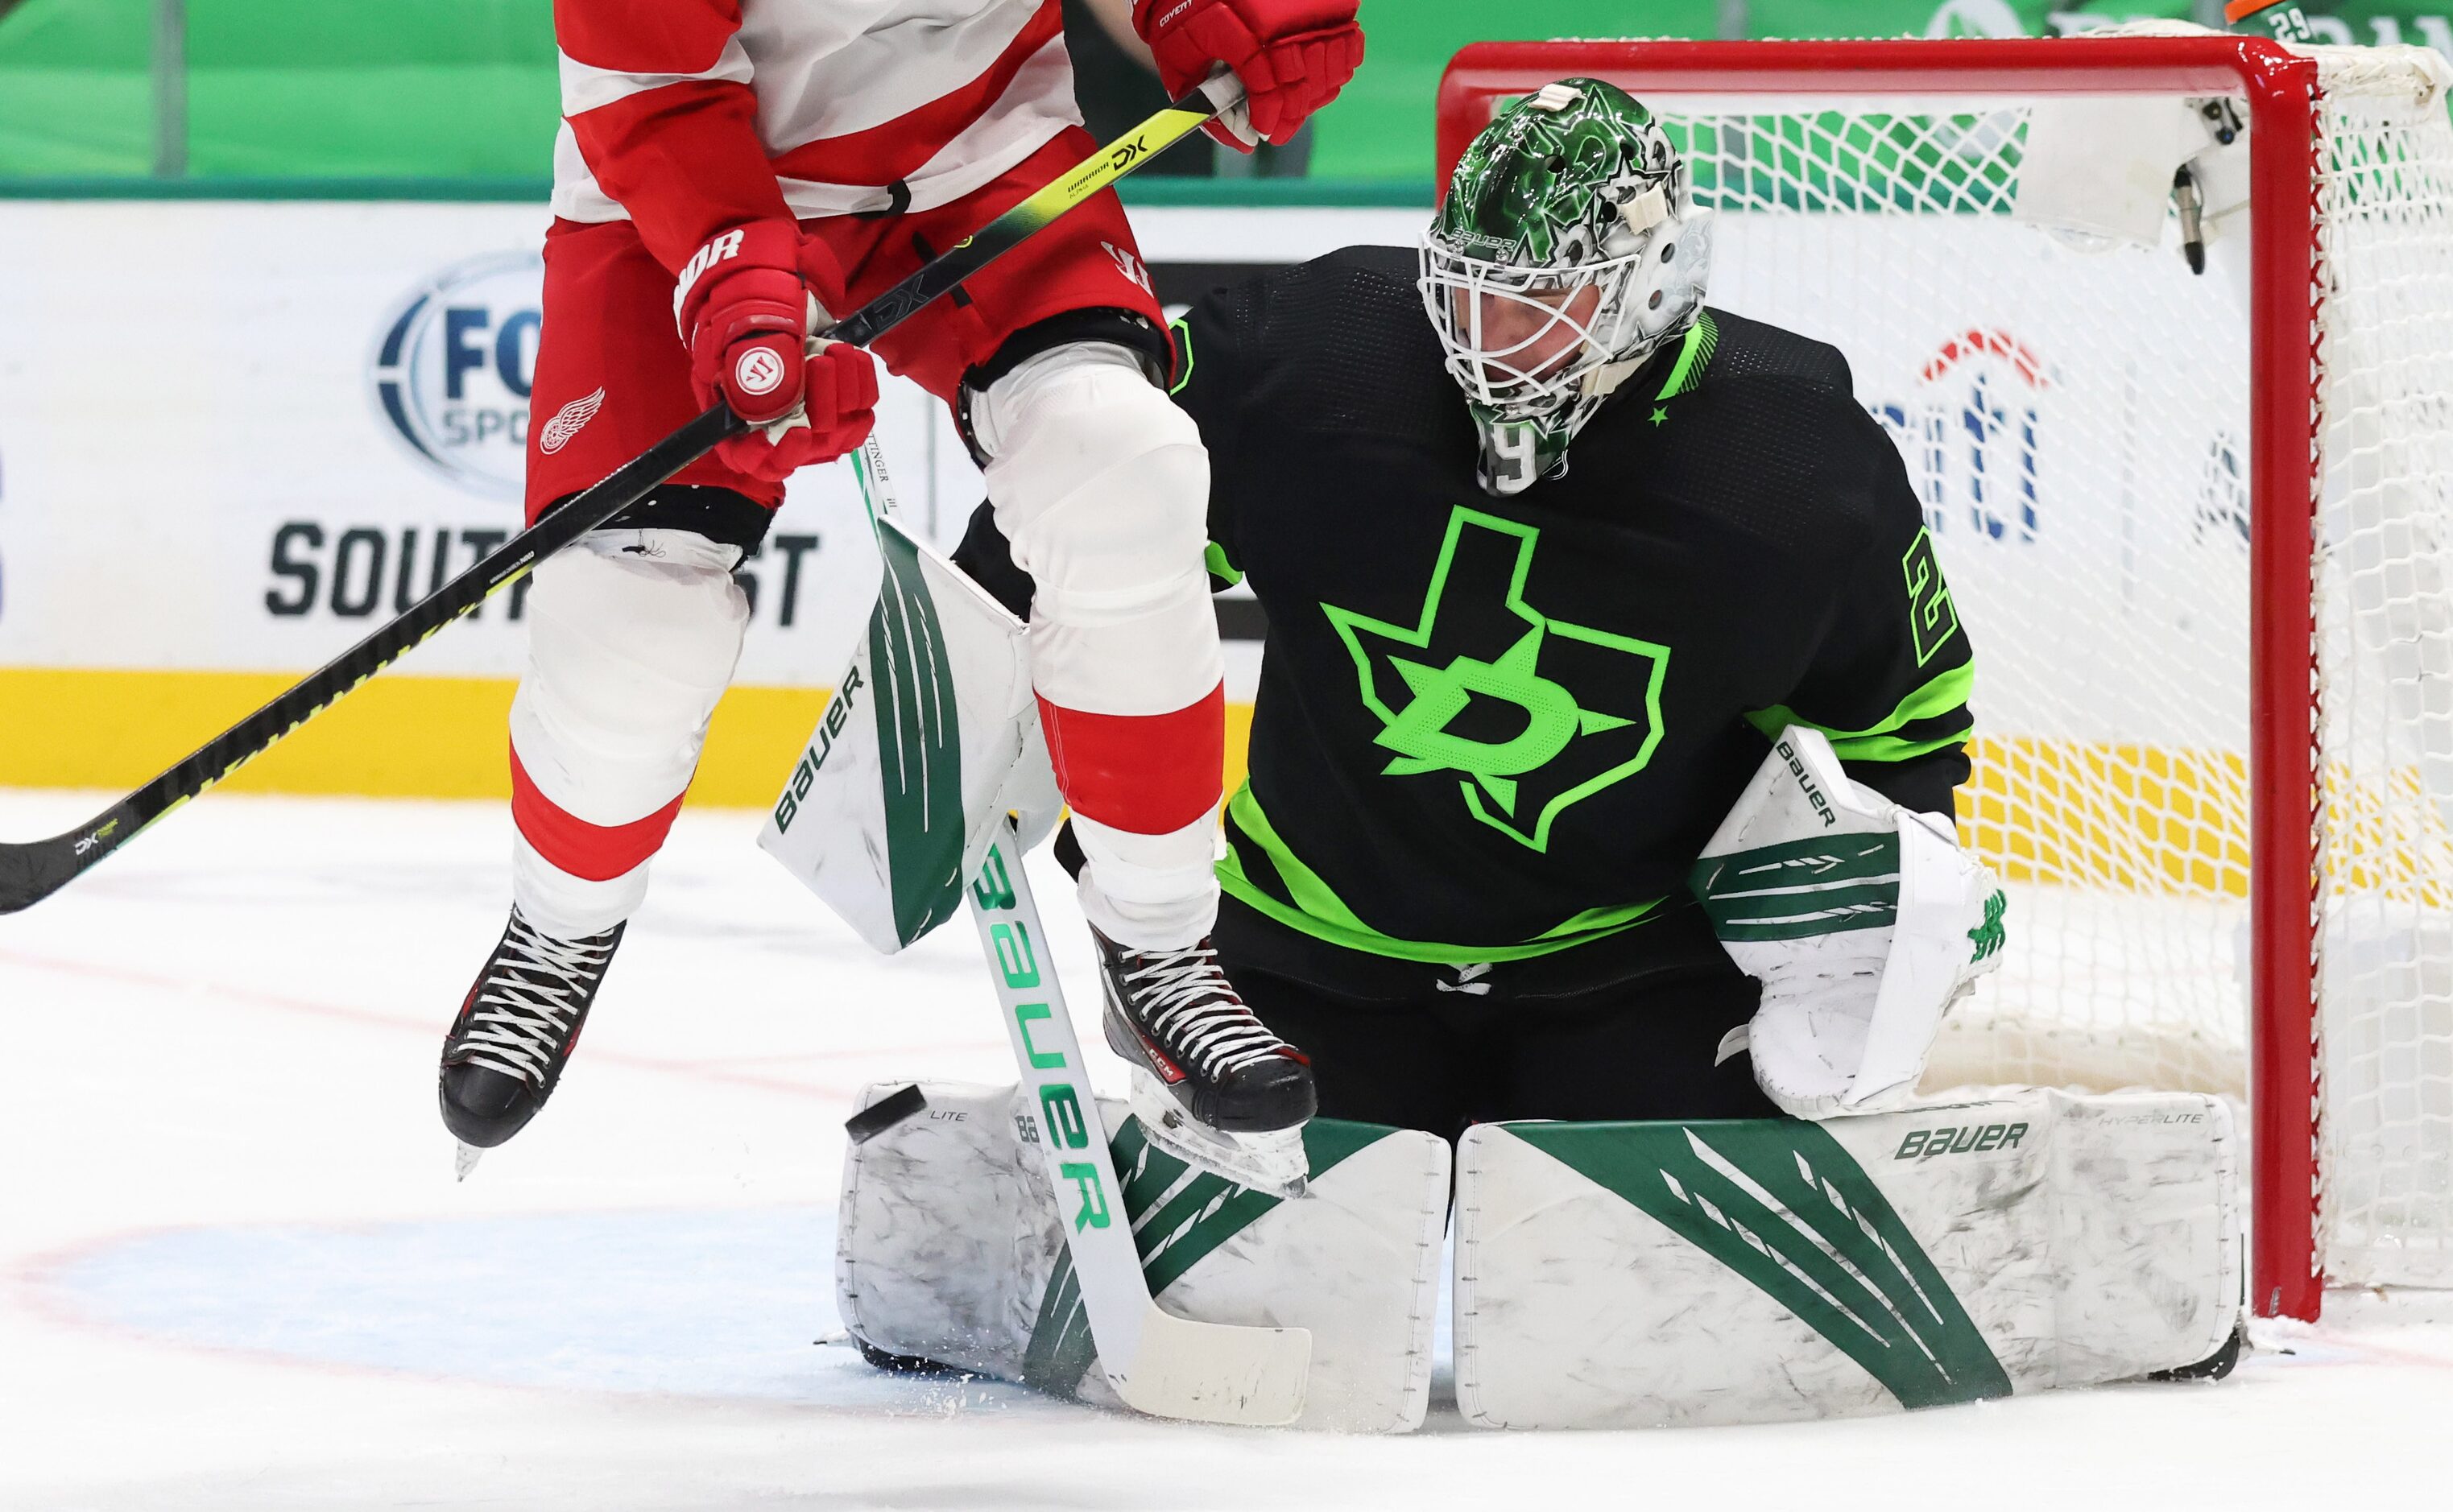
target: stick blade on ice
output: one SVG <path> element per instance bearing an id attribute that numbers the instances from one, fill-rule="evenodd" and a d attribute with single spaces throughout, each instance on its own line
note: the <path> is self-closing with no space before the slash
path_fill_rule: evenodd
<path id="1" fill-rule="evenodd" d="M 1304 1410 L 1312 1341 L 1307 1329 L 1254 1327 L 1203 1323 L 1178 1318 L 1150 1302 L 1141 1326 L 1139 1343 L 1128 1370 L 1107 1370 L 1121 1400 L 1136 1410 L 1151 1416 L 1247 1426 L 1281 1426 L 1293 1422 Z"/>

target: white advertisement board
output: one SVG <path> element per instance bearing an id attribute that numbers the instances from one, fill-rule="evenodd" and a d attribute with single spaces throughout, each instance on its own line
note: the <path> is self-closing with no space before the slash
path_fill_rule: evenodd
<path id="1" fill-rule="evenodd" d="M 322 663 L 516 532 L 528 387 L 540 328 L 542 208 L 403 203 L 0 203 L 0 667 L 303 671 Z M 873 598 L 874 558 L 846 467 L 801 473 L 759 557 L 744 567 L 757 605 L 739 681 L 774 686 L 822 685 L 833 677 Z M 1301 259 L 1358 240 L 1411 241 L 1423 218 L 1418 210 L 1195 209 L 1136 211 L 1147 256 L 1166 294 L 1247 264 Z M 909 384 L 889 379 L 879 429 L 918 522 L 950 545 L 983 492 L 943 408 Z M 409 657 L 408 672 L 511 677 L 522 662 L 517 587 Z"/>
<path id="2" fill-rule="evenodd" d="M 542 209 L 497 205 L 145 202 L 0 204 L 0 667 L 298 672 L 318 665 L 515 532 L 528 385 L 537 341 Z M 1891 430 L 1925 500 L 1944 566 L 1981 647 L 1980 708 L 1994 730 L 2028 730 L 2022 706 L 2101 711 L 2108 726 L 2031 733 L 2174 739 L 2243 718 L 2235 658 L 2244 618 L 2244 322 L 2224 268 L 2193 279 L 2171 249 L 2084 257 L 1997 216 L 1890 217 L 1727 215 L 1717 233 L 1714 303 L 1838 343 L 1851 356 L 1859 399 Z M 873 596 L 874 559 L 846 467 L 799 475 L 761 555 L 744 567 L 757 604 L 739 680 L 749 685 L 820 686 L 835 676 Z M 1178 209 L 1134 212 L 1162 295 L 1179 299 L 1253 268 L 1359 242 L 1410 243 L 1424 217 L 1417 210 Z M 941 407 L 908 384 L 889 379 L 880 429 L 918 525 L 949 546 L 981 495 L 980 481 Z M 524 655 L 516 588 L 409 657 L 409 672 L 511 677 Z M 2043 591 L 2090 600 L 2051 647 L 1987 630 L 2005 607 Z M 2144 644 L 2205 663 L 2132 679 L 2130 649 Z M 2155 688 L 2204 686 L 2213 708 L 2180 712 Z M 1258 657 L 1233 654 L 1233 696 L 1249 697 Z"/>

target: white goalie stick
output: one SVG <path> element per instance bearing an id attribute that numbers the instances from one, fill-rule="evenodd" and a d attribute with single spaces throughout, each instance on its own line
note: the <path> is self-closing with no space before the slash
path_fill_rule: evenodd
<path id="1" fill-rule="evenodd" d="M 1153 1416 L 1246 1425 L 1283 1425 L 1301 1416 L 1305 1402 L 1312 1339 L 1306 1329 L 1238 1326 L 1184 1320 L 1162 1309 L 1150 1296 L 1097 1103 L 1087 1084 L 1082 1053 L 1038 917 L 1010 818 L 969 888 L 970 909 L 988 958 L 1017 1069 L 1036 1100 L 1035 1132 L 1042 1146 L 1100 1365 L 1119 1397 L 1130 1407 Z"/>
<path id="2" fill-rule="evenodd" d="M 1003 818 L 964 894 L 987 959 L 1017 1070 L 1038 1110 L 1033 1119 L 1101 1368 L 1126 1405 L 1157 1417 L 1244 1425 L 1283 1425 L 1301 1416 L 1306 1399 L 1312 1339 L 1306 1329 L 1238 1326 L 1190 1321 L 1164 1311 L 1151 1297 L 1098 1104 L 1026 873 L 1017 827 L 1010 813 Z M 869 690 L 880 720 L 913 734 L 912 748 L 946 750 L 956 703 L 924 578 L 899 575 L 890 562 L 871 627 L 872 644 L 886 649 Z M 878 444 L 872 436 L 856 455 L 856 469 L 874 522 L 891 520 L 896 507 Z M 938 845 L 963 846 L 959 791 L 948 806 L 924 796 L 913 806 L 921 814 L 953 817 L 952 829 L 932 837 Z M 925 786 L 959 789 L 961 762 L 936 761 L 912 775 Z M 944 904 L 915 899 L 918 927 Z"/>

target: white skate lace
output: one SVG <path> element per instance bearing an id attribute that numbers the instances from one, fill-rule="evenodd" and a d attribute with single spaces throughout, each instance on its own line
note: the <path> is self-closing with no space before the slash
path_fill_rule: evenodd
<path id="1" fill-rule="evenodd" d="M 453 1050 L 470 1064 L 542 1085 L 591 983 L 602 974 L 613 948 L 609 934 L 567 941 L 541 934 L 516 914 L 482 985 L 467 1028 L 456 1037 Z"/>
<path id="2" fill-rule="evenodd" d="M 1216 965 L 1214 949 L 1198 947 L 1143 954 L 1144 965 L 1124 974 L 1126 984 L 1140 984 L 1150 1030 L 1209 1082 L 1288 1048 L 1235 995 Z"/>

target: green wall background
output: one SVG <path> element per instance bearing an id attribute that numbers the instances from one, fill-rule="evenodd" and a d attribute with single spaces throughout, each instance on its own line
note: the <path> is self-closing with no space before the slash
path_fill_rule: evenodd
<path id="1" fill-rule="evenodd" d="M 558 106 L 550 6 L 540 0 L 191 0 L 187 10 L 188 162 L 191 176 L 541 176 L 548 172 Z M 24 0 L 0 18 L 0 175 L 144 175 L 153 169 L 153 0 Z"/>
<path id="2" fill-rule="evenodd" d="M 532 0 L 189 0 L 186 26 L 187 174 L 193 179 L 403 177 L 538 180 L 548 174 L 557 107 L 550 4 Z M 2217 0 L 1364 0 L 1368 56 L 1360 76 L 1318 119 L 1309 172 L 1317 180 L 1422 183 L 1430 177 L 1432 100 L 1441 68 L 1459 47 L 1477 39 L 1601 36 L 2045 34 L 2144 14 L 2184 18 L 2220 12 Z M 155 165 L 154 0 L 0 0 L 0 179 L 145 177 Z M 2403 6 L 2350 0 L 2302 6 L 2336 40 L 2453 41 L 2444 15 Z"/>

